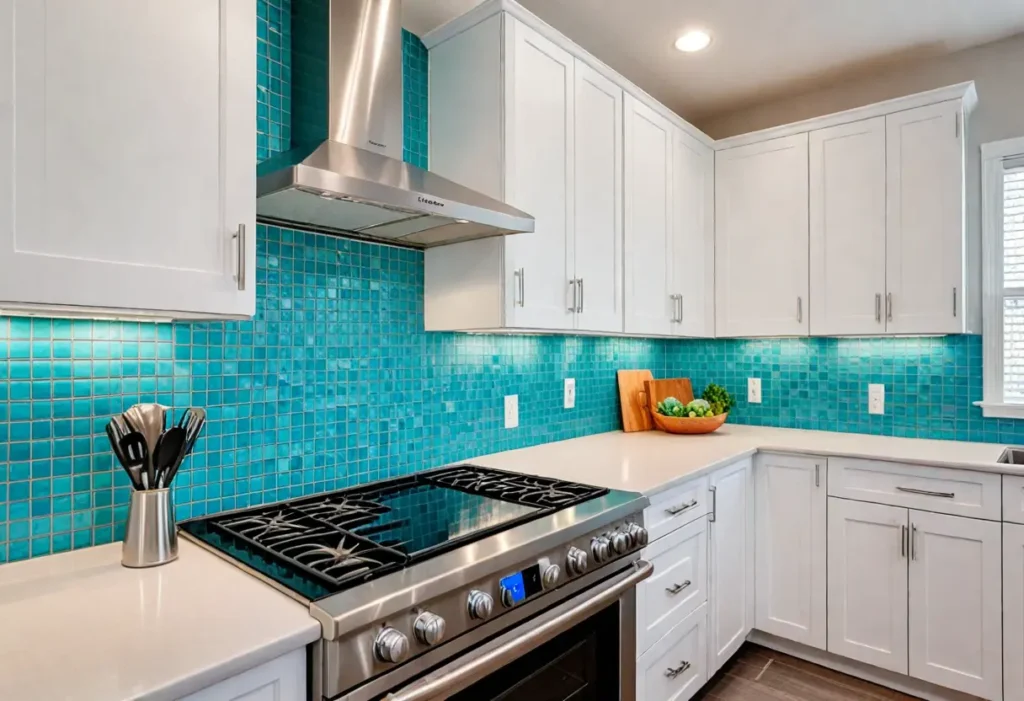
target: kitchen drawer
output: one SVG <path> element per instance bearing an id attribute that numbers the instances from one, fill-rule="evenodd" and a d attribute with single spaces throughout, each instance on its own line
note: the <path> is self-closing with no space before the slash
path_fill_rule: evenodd
<path id="1" fill-rule="evenodd" d="M 707 600 L 707 519 L 700 518 L 649 545 L 641 556 L 654 565 L 654 574 L 637 586 L 637 652 L 642 654 L 671 629 Z"/>
<path id="2" fill-rule="evenodd" d="M 637 701 L 689 701 L 707 681 L 707 604 L 700 607 L 672 629 L 637 661 Z"/>
<path id="3" fill-rule="evenodd" d="M 915 509 L 990 520 L 1000 520 L 1002 511 L 1000 475 L 964 470 L 869 460 L 842 458 L 828 458 L 828 494 L 835 497 L 900 506 Z"/>
<path id="4" fill-rule="evenodd" d="M 702 477 L 656 495 L 650 498 L 650 504 L 644 512 L 644 523 L 649 533 L 651 543 L 676 529 L 708 513 L 708 482 L 706 477 Z"/>
<path id="5" fill-rule="evenodd" d="M 1024 524 L 1024 477 L 1018 476 L 1002 475 L 1002 521 Z"/>

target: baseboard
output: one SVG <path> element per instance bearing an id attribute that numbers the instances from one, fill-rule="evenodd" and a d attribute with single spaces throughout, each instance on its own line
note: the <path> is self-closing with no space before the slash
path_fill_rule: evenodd
<path id="1" fill-rule="evenodd" d="M 856 661 L 755 630 L 746 638 L 750 642 L 799 659 L 906 694 L 930 701 L 979 701 L 977 697 L 969 695 Z"/>

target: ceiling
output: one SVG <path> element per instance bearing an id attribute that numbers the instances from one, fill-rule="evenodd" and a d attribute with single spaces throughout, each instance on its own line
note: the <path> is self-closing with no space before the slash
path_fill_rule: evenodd
<path id="1" fill-rule="evenodd" d="M 692 121 L 764 101 L 798 93 L 907 60 L 952 52 L 1024 32 L 1024 0 L 633 0 L 519 0 L 526 7 L 679 114 Z M 409 30 L 421 35 L 479 4 L 479 0 L 404 0 L 403 21 Z M 702 53 L 685 55 L 673 49 L 673 41 L 684 29 L 696 26 L 709 30 L 714 42 Z"/>

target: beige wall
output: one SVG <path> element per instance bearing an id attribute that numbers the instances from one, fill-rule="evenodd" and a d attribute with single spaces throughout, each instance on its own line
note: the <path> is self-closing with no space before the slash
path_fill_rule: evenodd
<path id="1" fill-rule="evenodd" d="M 971 328 L 980 332 L 980 144 L 1001 139 L 1024 136 L 1024 34 L 1008 39 L 936 58 L 922 60 L 887 69 L 883 72 L 808 93 L 701 120 L 695 125 L 716 139 L 788 123 L 970 80 L 975 80 L 979 102 L 967 125 L 967 166 L 968 284 Z"/>

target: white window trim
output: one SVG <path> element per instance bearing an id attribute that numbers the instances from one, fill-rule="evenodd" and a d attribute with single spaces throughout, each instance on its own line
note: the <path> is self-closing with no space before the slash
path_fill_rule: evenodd
<path id="1" fill-rule="evenodd" d="M 1009 404 L 1004 401 L 1003 386 L 1003 257 L 1002 222 L 1003 158 L 1024 155 L 1024 136 L 982 144 L 982 296 L 983 318 L 983 400 L 974 404 L 981 407 L 985 417 L 1008 418 L 1024 418 L 1024 404 Z"/>

